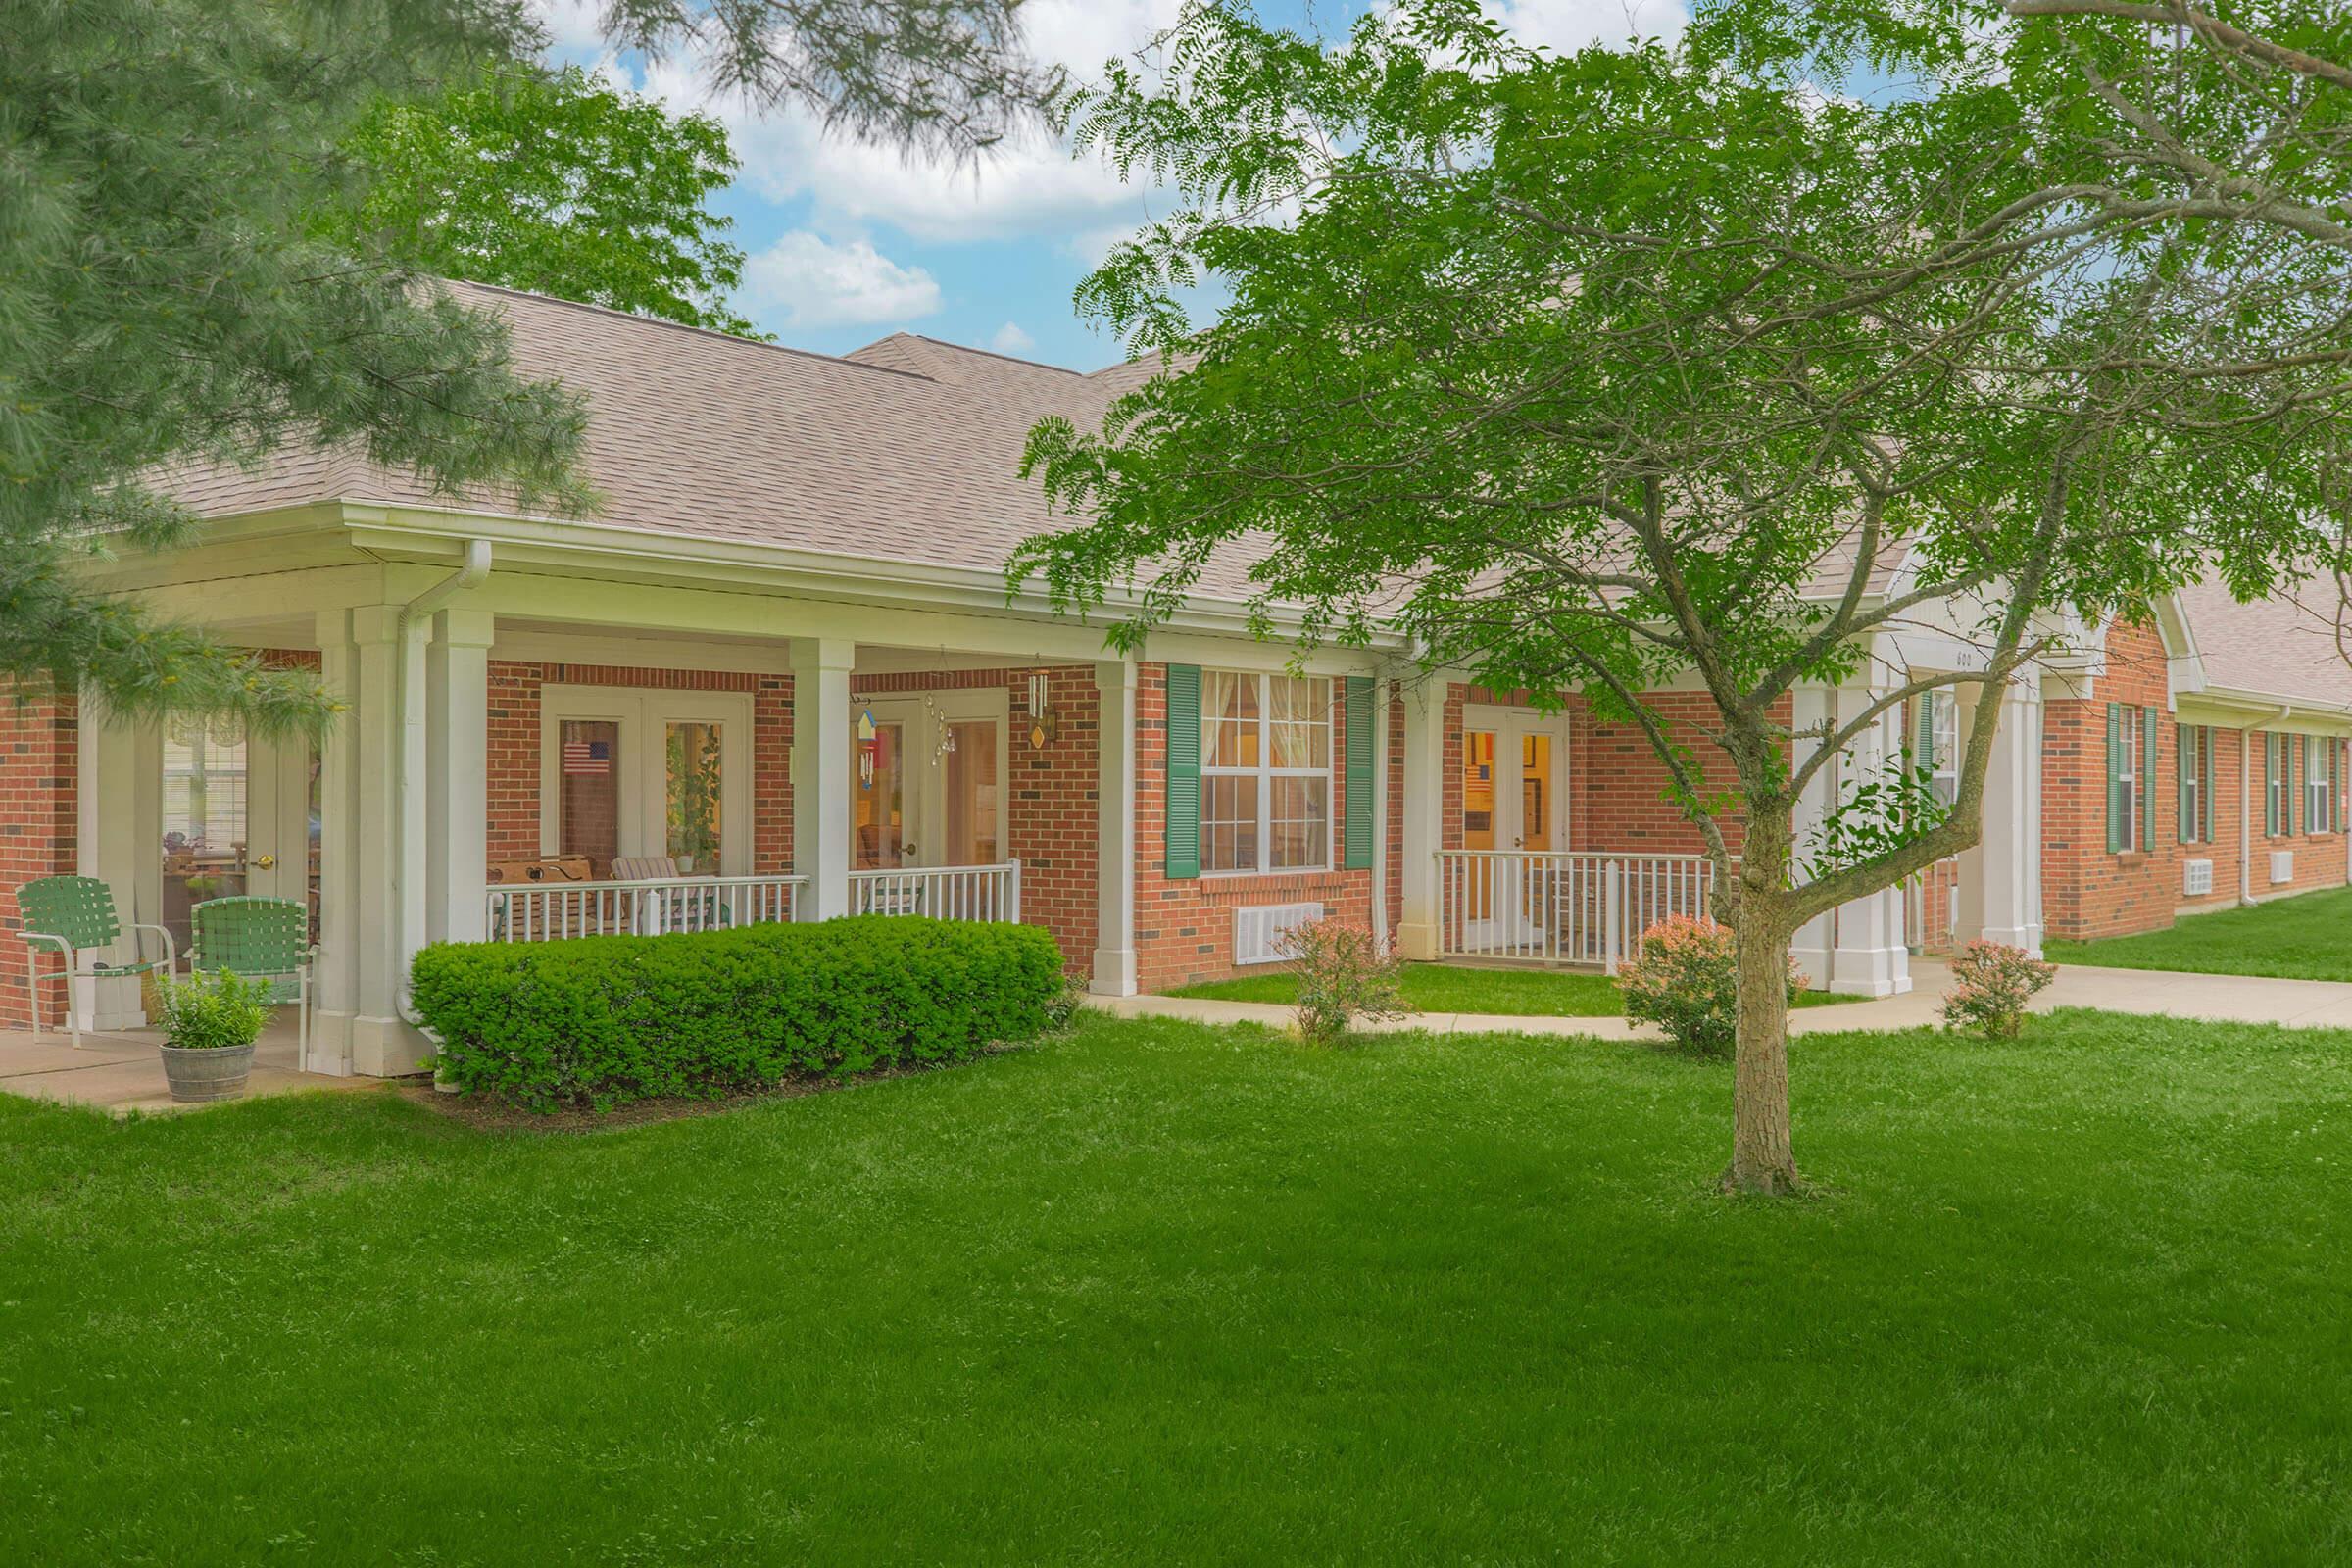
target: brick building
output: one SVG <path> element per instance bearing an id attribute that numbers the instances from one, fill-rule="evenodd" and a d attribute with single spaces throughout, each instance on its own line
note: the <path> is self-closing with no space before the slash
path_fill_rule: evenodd
<path id="1" fill-rule="evenodd" d="M 503 290 L 458 286 L 507 317 L 522 372 L 560 376 L 589 401 L 586 465 L 606 503 L 592 522 L 515 514 L 488 496 L 451 500 L 348 452 L 302 452 L 258 472 L 194 468 L 176 483 L 207 524 L 184 549 L 95 565 L 102 583 L 318 676 L 344 707 L 323 746 L 250 737 L 223 723 L 117 724 L 66 693 L 23 692 L 0 715 L 0 928 L 15 928 L 14 887 L 67 870 L 105 879 L 125 918 L 183 932 L 193 904 L 234 891 L 309 900 L 321 943 L 313 1071 L 399 1073 L 421 1050 L 402 998 L 408 957 L 424 943 L 906 910 L 1041 924 L 1098 992 L 1165 988 L 1266 959 L 1283 925 L 1317 911 L 1374 925 L 1407 954 L 1605 964 L 1650 919 L 1702 908 L 1709 871 L 1642 739 L 1597 719 L 1574 693 L 1549 703 L 1415 667 L 1399 635 L 1310 654 L 1253 636 L 1244 578 L 1212 575 L 1135 658 L 1003 578 L 1013 546 L 1050 521 L 1016 463 L 1029 427 L 1048 413 L 1091 421 L 1149 366 L 1079 374 L 901 334 L 834 359 Z M 1798 955 L 1818 983 L 1877 995 L 1907 988 L 1910 948 L 1979 931 L 2020 942 L 2163 925 L 2182 910 L 2341 882 L 2349 691 L 2323 630 L 2288 607 L 2239 607 L 2201 591 L 2073 642 L 2082 652 L 2010 687 L 1982 851 L 1817 922 Z M 1877 648 L 1853 685 L 1798 692 L 1789 723 L 1859 714 L 1906 669 L 1966 667 L 1960 642 L 1913 632 Z M 1962 705 L 1875 718 L 1841 764 L 1850 779 L 1957 733 Z M 0 934 L 0 1020 L 23 1021 L 36 978 L 24 943 Z M 110 979 L 74 999 L 95 1027 L 134 1021 L 137 990 Z M 1696 743 L 1699 695 L 1667 690 L 1651 701 Z M 65 1000 L 49 972 L 44 1015 Z"/>

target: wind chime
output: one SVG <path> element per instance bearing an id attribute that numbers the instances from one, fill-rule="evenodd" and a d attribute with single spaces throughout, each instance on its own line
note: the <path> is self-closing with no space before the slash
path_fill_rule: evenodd
<path id="1" fill-rule="evenodd" d="M 1051 685 L 1049 670 L 1038 668 L 1029 672 L 1025 707 L 1028 717 L 1027 739 L 1032 751 L 1042 751 L 1058 736 L 1059 713 L 1050 705 Z"/>

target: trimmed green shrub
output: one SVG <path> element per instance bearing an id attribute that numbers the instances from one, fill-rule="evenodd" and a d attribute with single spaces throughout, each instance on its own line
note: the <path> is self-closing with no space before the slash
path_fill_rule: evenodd
<path id="1" fill-rule="evenodd" d="M 1061 956 L 1050 933 L 1031 926 L 867 915 L 808 924 L 760 924 L 726 931 L 583 938 L 541 943 L 437 944 L 417 954 L 413 968 L 413 995 L 419 1013 L 442 1040 L 436 1069 L 462 1091 L 495 1096 L 537 1110 L 583 1104 L 601 1108 L 656 1097 L 716 1097 L 810 1076 L 844 1077 L 876 1069 L 965 1060 L 993 1044 L 1031 1040 L 1043 1033 L 1063 987 Z"/>

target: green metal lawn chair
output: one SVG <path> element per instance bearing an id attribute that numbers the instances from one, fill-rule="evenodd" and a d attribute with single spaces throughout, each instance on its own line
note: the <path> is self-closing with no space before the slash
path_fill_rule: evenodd
<path id="1" fill-rule="evenodd" d="M 160 925 L 132 924 L 132 956 L 126 962 L 109 956 L 125 930 L 119 920 L 109 885 L 98 878 L 63 875 L 38 879 L 20 886 L 15 896 L 23 920 L 22 934 L 28 947 L 52 947 L 64 955 L 67 985 L 67 1017 L 73 1045 L 78 1048 L 80 1014 L 75 996 L 75 981 L 135 976 L 158 970 L 171 974 L 177 958 L 170 931 Z M 146 960 L 140 953 L 137 932 L 156 932 L 163 940 L 164 957 Z M 28 960 L 32 1026 L 40 1033 L 40 974 Z"/>
<path id="2" fill-rule="evenodd" d="M 310 939 L 310 914 L 304 902 L 240 894 L 200 903 L 192 907 L 191 973 L 233 972 L 242 979 L 269 981 L 268 1003 L 286 1002 L 289 983 L 298 1013 L 299 1061 L 307 1063 L 310 988 L 316 950 Z"/>

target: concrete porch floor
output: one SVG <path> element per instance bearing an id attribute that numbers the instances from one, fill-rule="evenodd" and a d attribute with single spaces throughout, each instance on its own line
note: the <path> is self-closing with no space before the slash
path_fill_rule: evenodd
<path id="1" fill-rule="evenodd" d="M 153 1030 L 85 1033 L 77 1050 L 62 1030 L 37 1034 L 24 1030 L 0 1030 L 0 1092 L 60 1102 L 85 1104 L 118 1114 L 202 1108 L 171 1100 L 159 1052 L 161 1033 Z M 293 1014 L 280 1012 L 260 1036 L 245 1099 L 308 1090 L 372 1088 L 378 1079 L 330 1076 L 297 1071 L 297 1025 Z"/>

